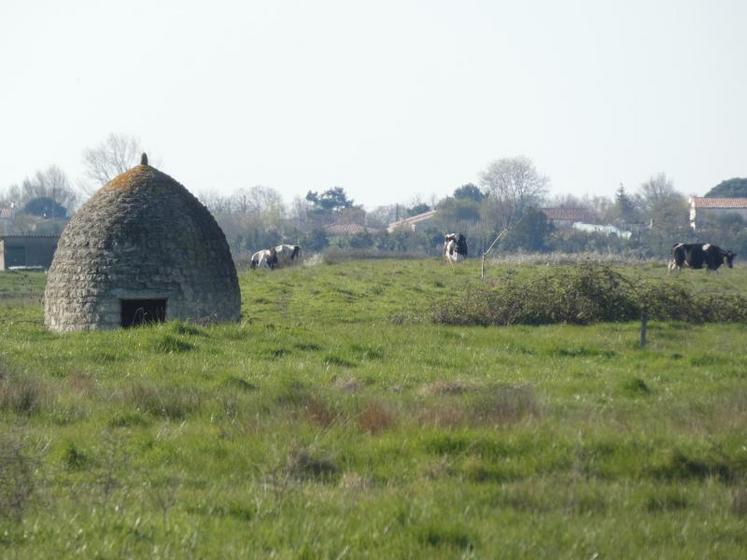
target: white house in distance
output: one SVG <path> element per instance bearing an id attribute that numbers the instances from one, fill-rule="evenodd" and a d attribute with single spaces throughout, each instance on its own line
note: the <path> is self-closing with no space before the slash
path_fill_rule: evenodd
<path id="1" fill-rule="evenodd" d="M 694 229 L 702 225 L 704 221 L 710 218 L 714 218 L 729 214 L 739 214 L 743 219 L 747 220 L 747 198 L 712 198 L 691 196 L 689 200 L 690 204 L 690 225 Z"/>

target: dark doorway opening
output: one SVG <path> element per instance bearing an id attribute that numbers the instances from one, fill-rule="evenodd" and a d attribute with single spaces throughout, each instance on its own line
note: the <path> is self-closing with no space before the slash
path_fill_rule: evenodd
<path id="1" fill-rule="evenodd" d="M 164 322 L 166 315 L 166 299 L 133 299 L 131 300 L 121 300 L 121 323 L 122 327 L 131 327 L 144 324 Z"/>
<path id="2" fill-rule="evenodd" d="M 27 264 L 26 259 L 26 248 L 22 247 L 6 246 L 5 249 L 5 264 L 6 268 L 13 266 L 24 266 Z"/>

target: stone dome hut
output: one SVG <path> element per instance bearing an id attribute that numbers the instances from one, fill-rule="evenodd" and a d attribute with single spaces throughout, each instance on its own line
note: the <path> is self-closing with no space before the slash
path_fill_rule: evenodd
<path id="1" fill-rule="evenodd" d="M 233 321 L 240 318 L 240 294 L 236 271 L 224 234 L 210 212 L 177 181 L 147 164 L 147 157 L 143 154 L 143 163 L 116 177 L 100 189 L 74 216 L 63 231 L 49 273 L 44 297 L 45 325 L 53 331 L 111 329 L 143 323 L 177 319 L 199 323 Z"/>

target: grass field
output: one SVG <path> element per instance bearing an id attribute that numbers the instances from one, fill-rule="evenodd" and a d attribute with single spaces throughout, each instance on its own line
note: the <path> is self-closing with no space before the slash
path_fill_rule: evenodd
<path id="1" fill-rule="evenodd" d="M 433 305 L 480 283 L 477 260 L 452 268 L 433 260 L 350 262 L 240 275 L 244 313 L 241 324 L 203 327 L 174 323 L 130 330 L 59 335 L 45 331 L 40 303 L 44 274 L 0 273 L 0 557 L 297 558 L 745 558 L 747 547 L 747 325 L 652 322 L 646 349 L 639 349 L 637 323 L 494 327 L 444 326 L 433 323 Z M 660 279 L 703 292 L 747 294 L 747 268 L 737 268 L 714 275 L 689 270 L 669 279 L 663 265 L 647 264 L 625 270 L 630 278 Z M 533 277 L 544 265 L 497 264 L 488 268 L 488 282 Z"/>

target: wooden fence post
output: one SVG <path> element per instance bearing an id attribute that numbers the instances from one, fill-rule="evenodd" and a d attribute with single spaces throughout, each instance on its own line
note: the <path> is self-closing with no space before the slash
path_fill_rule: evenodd
<path id="1" fill-rule="evenodd" d="M 646 345 L 647 325 L 648 319 L 647 311 L 643 310 L 641 312 L 640 336 L 640 348 L 644 348 Z"/>

